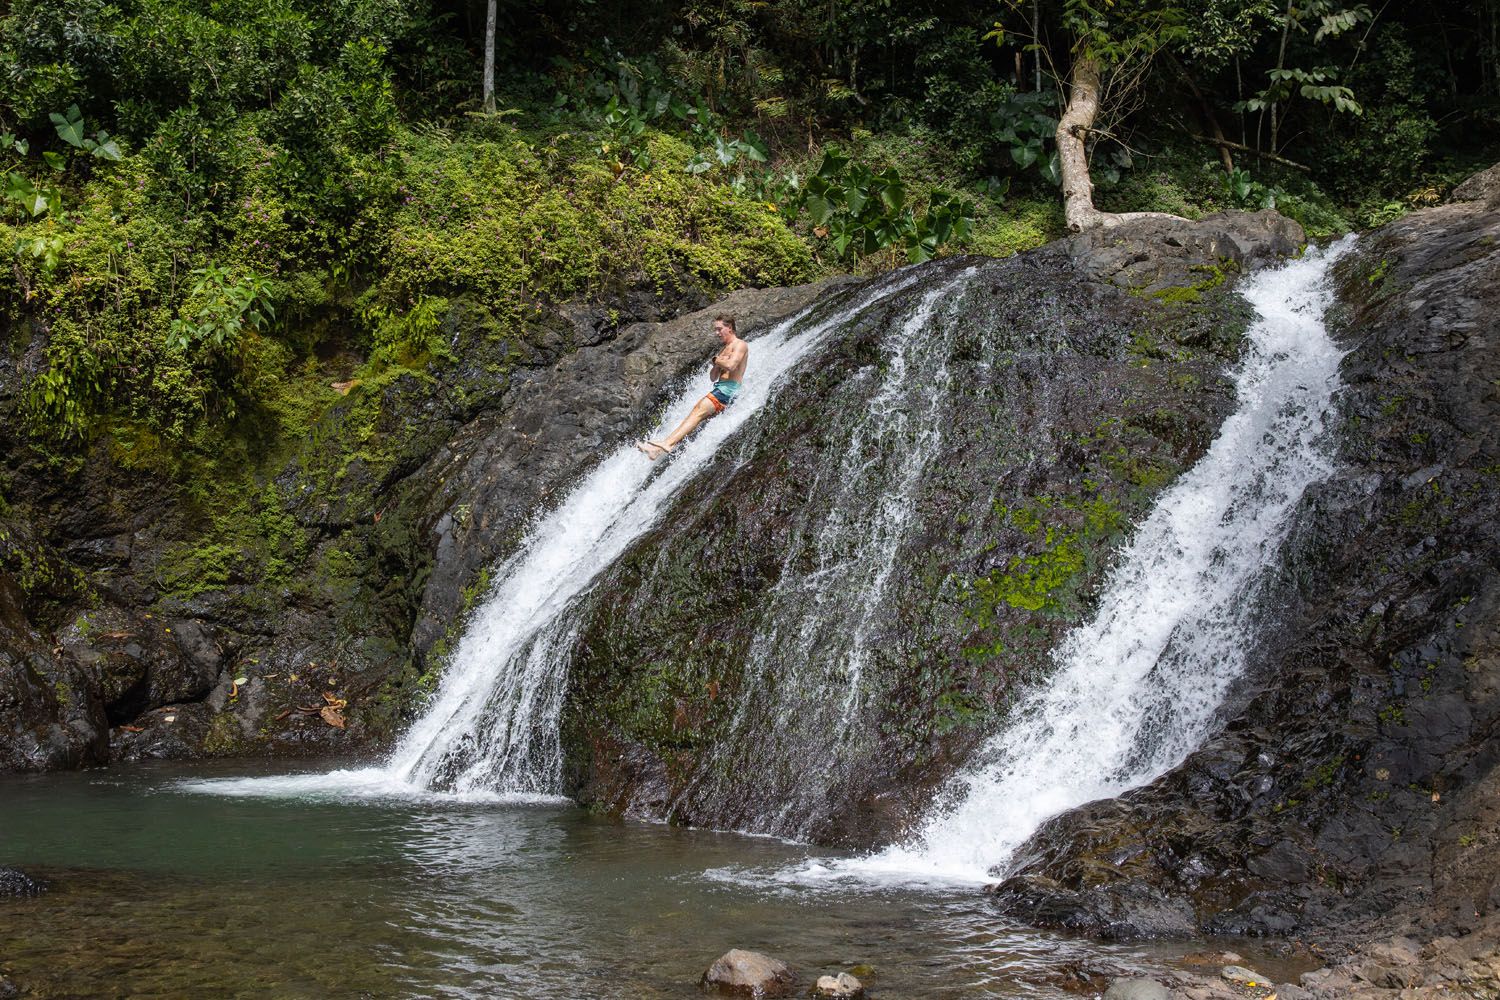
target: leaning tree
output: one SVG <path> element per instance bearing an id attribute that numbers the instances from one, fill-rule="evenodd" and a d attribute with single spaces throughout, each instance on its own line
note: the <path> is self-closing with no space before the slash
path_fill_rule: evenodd
<path id="1" fill-rule="evenodd" d="M 1306 37 L 1308 53 L 1364 24 L 1364 36 L 1354 48 L 1356 60 L 1377 17 L 1366 4 L 1335 0 L 1286 0 L 1284 7 L 1269 0 L 1058 0 L 1057 17 L 1069 41 L 1066 74 L 1066 102 L 1055 135 L 1066 223 L 1074 231 L 1111 226 L 1142 216 L 1177 218 L 1163 213 L 1106 213 L 1094 206 L 1089 151 L 1097 138 L 1106 137 L 1145 97 L 1145 85 L 1154 60 L 1163 53 L 1184 61 L 1238 58 L 1252 50 L 1258 38 L 1276 39 L 1275 64 L 1267 71 L 1265 88 L 1243 95 L 1236 109 L 1257 111 L 1271 122 L 1271 148 L 1253 147 L 1215 136 L 1228 170 L 1232 168 L 1226 149 L 1235 148 L 1284 165 L 1298 166 L 1280 157 L 1277 142 L 1282 106 L 1297 97 L 1326 105 L 1334 112 L 1362 113 L 1349 88 L 1337 82 L 1338 69 L 1333 66 L 1299 67 L 1288 63 L 1288 41 L 1294 34 Z M 1040 0 L 1033 0 L 1033 25 L 1039 20 Z M 1213 117 L 1206 98 L 1197 94 L 1208 119 Z M 1198 90 L 1180 61 L 1177 65 L 1192 89 Z"/>
<path id="2" fill-rule="evenodd" d="M 1071 40 L 1067 73 L 1067 100 L 1056 131 L 1059 174 L 1067 226 L 1075 232 L 1114 225 L 1139 217 L 1178 218 L 1164 213 L 1107 213 L 1095 208 L 1088 152 L 1093 138 L 1110 134 L 1100 125 L 1120 121 L 1139 97 L 1154 58 L 1172 44 L 1187 37 L 1185 8 L 1156 0 L 1064 0 L 1061 21 Z"/>

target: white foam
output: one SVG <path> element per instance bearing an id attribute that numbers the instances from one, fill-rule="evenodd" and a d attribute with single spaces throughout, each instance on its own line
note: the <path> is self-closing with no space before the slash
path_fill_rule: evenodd
<path id="1" fill-rule="evenodd" d="M 288 798 L 313 801 L 404 802 L 468 804 L 472 803 L 518 805 L 571 805 L 571 800 L 563 796 L 532 793 L 507 793 L 479 790 L 464 792 L 439 792 L 393 778 L 387 770 L 379 767 L 303 774 L 215 779 L 193 779 L 177 782 L 173 787 L 180 791 L 229 797 Z"/>

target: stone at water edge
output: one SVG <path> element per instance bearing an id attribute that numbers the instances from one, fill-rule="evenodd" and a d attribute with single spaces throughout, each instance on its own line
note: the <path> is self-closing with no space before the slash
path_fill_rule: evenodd
<path id="1" fill-rule="evenodd" d="M 1143 978 L 1120 978 L 1112 981 L 1104 994 L 1104 1000 L 1174 1000 L 1175 994 L 1166 987 L 1154 980 Z"/>
<path id="2" fill-rule="evenodd" d="M 1224 966 L 1221 972 L 1221 977 L 1232 982 L 1245 984 L 1254 983 L 1258 985 L 1269 985 L 1269 980 L 1252 970 L 1236 965 Z"/>
<path id="3" fill-rule="evenodd" d="M 818 979 L 814 988 L 814 996 L 826 998 L 842 998 L 842 1000 L 857 1000 L 866 996 L 862 982 L 850 973 L 842 972 L 836 976 L 824 975 Z"/>
<path id="4" fill-rule="evenodd" d="M 795 973 L 783 962 L 760 953 L 739 949 L 731 949 L 715 961 L 702 976 L 699 986 L 706 991 L 720 995 L 759 998 L 777 998 L 791 995 L 797 980 Z"/>

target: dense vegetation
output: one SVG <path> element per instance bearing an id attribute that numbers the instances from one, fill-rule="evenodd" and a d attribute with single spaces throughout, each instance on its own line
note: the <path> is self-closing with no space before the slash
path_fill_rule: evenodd
<path id="1" fill-rule="evenodd" d="M 1428 200 L 1489 156 L 1500 115 L 1496 0 L 1374 7 L 1340 2 L 1072 0 L 1020 3 L 758 0 L 504 2 L 497 5 L 495 112 L 482 107 L 486 4 L 276 0 L 13 0 L 0 26 L 0 240 L 13 279 L 0 288 L 0 325 L 16 348 L 38 342 L 22 407 L 33 452 L 58 463 L 104 440 L 126 461 L 180 473 L 270 455 L 345 390 L 446 363 L 442 320 L 460 299 L 489 311 L 498 335 L 538 307 L 630 282 L 665 289 L 800 281 L 830 269 L 875 268 L 945 252 L 1011 253 L 1061 233 L 1055 136 L 1071 65 L 1086 54 L 1104 68 L 1102 111 L 1087 136 L 1100 208 L 1197 214 L 1226 207 L 1277 206 L 1320 234 L 1380 222 Z"/>

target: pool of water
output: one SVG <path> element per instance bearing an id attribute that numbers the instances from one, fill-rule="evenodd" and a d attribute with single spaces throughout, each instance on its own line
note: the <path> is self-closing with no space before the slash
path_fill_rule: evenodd
<path id="1" fill-rule="evenodd" d="M 205 795 L 192 781 L 267 772 L 265 765 L 155 764 L 33 777 L 0 777 L 0 865 L 19 867 L 52 883 L 40 898 L 0 899 L 0 971 L 35 997 L 567 997 L 690 998 L 704 967 L 730 946 L 762 950 L 792 964 L 804 979 L 861 965 L 875 998 L 1063 998 L 1070 965 L 1124 969 L 1170 959 L 1193 946 L 1110 947 L 1010 925 L 973 887 L 864 889 L 798 884 L 775 876 L 827 851 L 756 837 L 602 819 L 568 805 Z"/>

